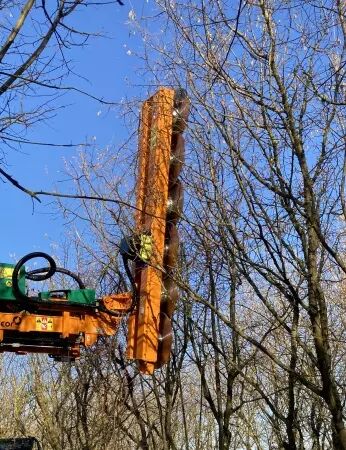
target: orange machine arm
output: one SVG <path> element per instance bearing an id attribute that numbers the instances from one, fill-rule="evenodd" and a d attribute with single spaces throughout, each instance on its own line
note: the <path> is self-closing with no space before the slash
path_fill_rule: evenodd
<path id="1" fill-rule="evenodd" d="M 34 314 L 24 310 L 16 313 L 0 312 L 0 352 L 14 352 L 18 354 L 35 353 L 48 353 L 56 359 L 72 360 L 80 356 L 80 346 L 87 347 L 93 345 L 101 335 L 114 335 L 117 330 L 120 320 L 131 307 L 132 293 L 125 293 L 104 297 L 100 302 L 103 308 L 118 312 L 119 316 L 109 314 L 97 310 L 93 311 L 82 306 L 72 305 L 68 306 L 59 299 L 52 298 L 49 304 L 36 305 Z"/>

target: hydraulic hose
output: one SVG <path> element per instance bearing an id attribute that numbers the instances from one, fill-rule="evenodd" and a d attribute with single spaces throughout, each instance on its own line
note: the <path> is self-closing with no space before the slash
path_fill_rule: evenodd
<path id="1" fill-rule="evenodd" d="M 43 281 L 53 276 L 56 270 L 56 264 L 53 258 L 49 255 L 45 253 L 41 252 L 34 252 L 26 255 L 18 261 L 14 268 L 12 276 L 12 287 L 14 295 L 18 300 L 27 301 L 31 301 L 31 298 L 21 291 L 19 287 L 19 274 L 22 267 L 26 262 L 32 259 L 40 257 L 46 259 L 50 265 L 44 273 L 40 275 L 38 274 L 36 275 L 32 274 L 30 279 L 34 281 Z"/>
<path id="2" fill-rule="evenodd" d="M 14 295 L 18 300 L 27 302 L 28 301 L 33 301 L 33 299 L 21 291 L 19 285 L 19 277 L 20 271 L 23 265 L 28 261 L 32 259 L 39 258 L 43 258 L 48 261 L 50 267 L 45 267 L 33 270 L 26 273 L 25 276 L 28 279 L 34 281 L 43 281 L 52 277 L 56 272 L 61 273 L 69 276 L 75 280 L 78 284 L 80 289 L 85 289 L 85 286 L 81 279 L 77 275 L 72 272 L 68 270 L 63 268 L 57 267 L 55 262 L 53 258 L 49 255 L 45 253 L 41 252 L 33 252 L 26 255 L 18 261 L 14 268 L 12 276 L 12 287 Z"/>
<path id="3" fill-rule="evenodd" d="M 77 283 L 80 289 L 85 289 L 86 287 L 82 280 L 81 280 L 79 276 L 69 270 L 64 268 L 56 267 L 54 273 L 61 273 L 69 276 L 74 279 Z M 43 268 L 37 269 L 27 272 L 26 277 L 28 279 L 35 281 L 41 281 L 37 279 L 36 280 L 37 275 L 35 275 L 43 272 L 47 272 L 50 268 L 51 267 L 45 267 Z"/>
<path id="4" fill-rule="evenodd" d="M 131 306 L 129 311 L 127 312 L 131 314 L 138 304 L 139 302 L 139 296 L 137 287 L 134 276 L 133 275 L 128 263 L 129 259 L 126 255 L 127 254 L 122 254 L 122 258 L 125 270 L 126 273 L 128 277 L 132 288 L 133 294 L 133 298 Z"/>
<path id="5" fill-rule="evenodd" d="M 105 307 L 101 304 L 98 308 L 103 312 L 109 314 L 110 316 L 117 317 L 123 317 L 129 314 L 131 314 L 136 307 L 139 301 L 139 297 L 137 287 L 132 273 L 128 263 L 129 259 L 126 254 L 122 254 L 122 258 L 125 270 L 126 273 L 128 277 L 132 288 L 133 294 L 133 299 L 129 310 L 122 312 L 117 311 L 113 311 Z"/>

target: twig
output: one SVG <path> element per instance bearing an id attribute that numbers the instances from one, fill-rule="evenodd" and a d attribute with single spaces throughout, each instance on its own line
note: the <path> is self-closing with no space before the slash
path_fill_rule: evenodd
<path id="1" fill-rule="evenodd" d="M 75 143 L 66 144 L 52 143 L 36 141 L 31 141 L 31 140 L 8 137 L 4 134 L 3 139 L 5 141 L 10 141 L 22 144 L 26 144 L 42 146 L 55 147 L 68 147 L 66 148 L 72 147 L 76 147 L 81 146 L 86 147 L 90 147 L 90 144 L 86 143 Z"/>
<path id="2" fill-rule="evenodd" d="M 27 194 L 32 198 L 36 200 L 41 203 L 41 200 L 38 198 L 36 193 L 30 190 L 29 190 L 23 186 L 16 180 L 10 175 L 2 169 L 0 167 L 0 174 L 4 177 L 12 184 L 19 189 Z"/>

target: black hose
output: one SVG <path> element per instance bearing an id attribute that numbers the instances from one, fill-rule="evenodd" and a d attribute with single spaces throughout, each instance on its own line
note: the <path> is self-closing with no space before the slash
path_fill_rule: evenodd
<path id="1" fill-rule="evenodd" d="M 34 252 L 26 255 L 18 261 L 14 268 L 12 276 L 12 287 L 14 295 L 17 300 L 31 301 L 31 298 L 21 291 L 19 287 L 19 274 L 22 267 L 26 262 L 32 259 L 40 257 L 46 259 L 50 265 L 47 269 L 44 274 L 38 275 L 31 275 L 31 280 L 36 281 L 42 281 L 47 279 L 54 275 L 56 268 L 56 264 L 53 258 L 49 255 L 45 253 L 41 252 Z"/>
<path id="2" fill-rule="evenodd" d="M 28 261 L 32 259 L 40 257 L 46 259 L 49 263 L 49 267 L 40 268 L 27 272 L 25 275 L 26 278 L 33 281 L 43 281 L 50 278 L 57 272 L 62 273 L 69 276 L 75 280 L 78 284 L 80 289 L 85 289 L 85 286 L 81 279 L 74 273 L 66 269 L 57 267 L 55 262 L 53 258 L 49 255 L 45 253 L 41 252 L 33 252 L 26 255 L 20 259 L 14 268 L 12 276 L 12 287 L 14 295 L 17 300 L 26 301 L 33 301 L 33 299 L 21 291 L 19 287 L 19 277 L 20 271 L 23 265 Z"/>
<path id="3" fill-rule="evenodd" d="M 129 310 L 123 311 L 117 311 L 111 310 L 102 305 L 102 303 L 98 306 L 99 310 L 110 315 L 114 317 L 123 317 L 129 314 L 131 314 L 138 304 L 139 302 L 139 296 L 137 286 L 133 275 L 131 270 L 129 266 L 129 260 L 133 258 L 129 257 L 127 252 L 120 253 L 121 254 L 125 271 L 129 279 L 132 289 L 133 293 L 131 306 L 130 306 Z"/>
<path id="4" fill-rule="evenodd" d="M 133 298 L 132 303 L 130 309 L 127 313 L 132 313 L 134 309 L 135 309 L 139 302 L 139 296 L 137 286 L 133 275 L 128 263 L 129 259 L 126 255 L 127 254 L 122 254 L 122 258 L 125 270 L 126 273 L 129 279 L 130 283 L 132 287 L 133 294 Z"/>
<path id="5" fill-rule="evenodd" d="M 127 314 L 131 314 L 138 304 L 139 302 L 139 296 L 138 291 L 134 277 L 128 263 L 129 259 L 125 252 L 123 255 L 122 253 L 122 258 L 125 270 L 126 273 L 130 281 L 131 286 L 133 291 L 133 299 L 131 304 L 130 309 L 123 312 L 115 311 L 109 309 L 105 307 L 101 304 L 99 306 L 99 310 L 110 315 L 110 316 L 117 317 L 123 317 L 127 315 Z"/>
<path id="6" fill-rule="evenodd" d="M 69 270 L 64 268 L 56 267 L 55 269 L 55 273 L 61 273 L 69 276 L 74 279 L 77 283 L 80 289 L 86 289 L 86 287 L 82 280 L 81 280 L 79 276 Z M 44 267 L 44 268 L 37 269 L 30 271 L 26 273 L 26 278 L 35 281 L 40 281 L 35 278 L 37 276 L 33 274 L 36 274 L 44 272 L 45 272 L 50 269 L 48 267 Z"/>

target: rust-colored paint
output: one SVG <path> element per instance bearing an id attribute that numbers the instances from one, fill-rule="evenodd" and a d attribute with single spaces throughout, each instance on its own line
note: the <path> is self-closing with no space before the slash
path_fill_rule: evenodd
<path id="1" fill-rule="evenodd" d="M 129 324 L 128 347 L 127 356 L 141 361 L 139 365 L 140 370 L 146 373 L 152 373 L 157 357 L 160 307 L 160 303 L 162 288 L 162 267 L 163 261 L 169 176 L 170 153 L 172 134 L 174 90 L 163 88 L 145 102 L 142 109 L 139 148 L 139 172 L 137 180 L 137 210 L 135 215 L 136 229 L 138 233 L 146 233 L 152 236 L 154 248 L 150 265 L 143 266 L 137 263 L 135 276 L 139 289 L 140 302 L 135 314 L 130 317 Z"/>

